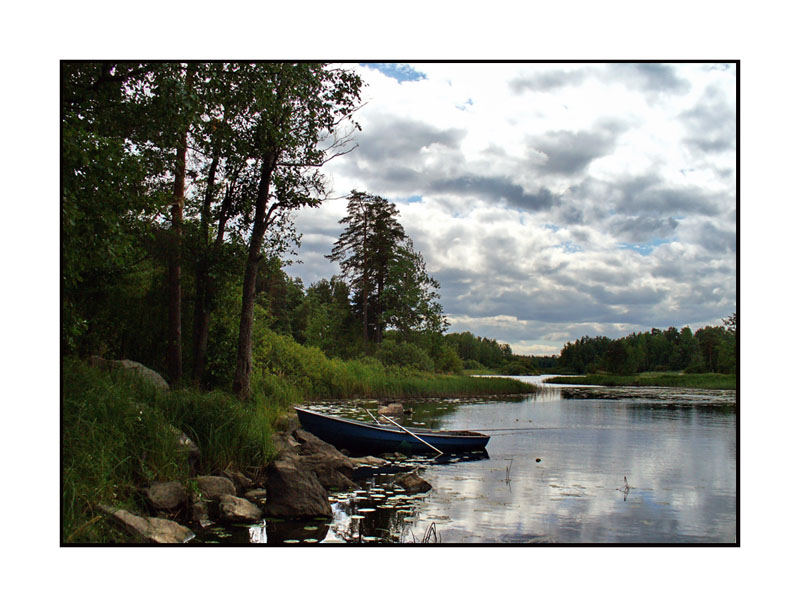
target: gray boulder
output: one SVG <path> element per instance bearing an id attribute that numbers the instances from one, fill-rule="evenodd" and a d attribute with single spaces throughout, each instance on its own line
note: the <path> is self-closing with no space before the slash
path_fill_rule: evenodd
<path id="1" fill-rule="evenodd" d="M 245 499 L 258 505 L 263 505 L 266 500 L 266 489 L 260 488 L 248 490 L 244 495 Z"/>
<path id="2" fill-rule="evenodd" d="M 208 505 L 208 501 L 201 497 L 196 495 L 191 495 L 189 514 L 191 522 L 199 525 L 204 528 L 211 526 L 213 522 L 210 517 Z"/>
<path id="3" fill-rule="evenodd" d="M 254 482 L 244 474 L 236 470 L 226 470 L 221 473 L 226 477 L 229 478 L 236 486 L 239 493 L 243 493 L 254 486 Z"/>
<path id="4" fill-rule="evenodd" d="M 210 500 L 217 500 L 224 495 L 230 495 L 234 496 L 237 494 L 236 487 L 230 479 L 219 476 L 201 476 L 194 478 L 203 497 Z"/>
<path id="5" fill-rule="evenodd" d="M 188 495 L 186 491 L 180 483 L 176 481 L 168 482 L 156 482 L 150 485 L 145 491 L 145 495 L 151 507 L 157 510 L 173 511 L 181 509 L 187 503 Z"/>
<path id="6" fill-rule="evenodd" d="M 117 523 L 130 532 L 151 543 L 166 544 L 184 544 L 196 536 L 190 529 L 170 520 L 161 518 L 139 516 L 118 508 L 103 506 L 101 508 L 113 518 Z"/>
<path id="7" fill-rule="evenodd" d="M 299 444 L 297 448 L 293 450 L 294 455 L 299 458 L 301 466 L 313 472 L 324 487 L 329 488 L 350 489 L 356 486 L 351 479 L 353 475 L 354 465 L 350 458 L 344 455 L 333 446 L 304 430 L 299 429 L 294 432 L 294 436 Z"/>
<path id="8" fill-rule="evenodd" d="M 237 523 L 244 522 L 242 523 L 257 522 L 263 518 L 262 509 L 245 499 L 236 497 L 229 495 L 224 495 L 220 497 L 219 506 L 219 516 L 223 521 Z"/>
<path id="9" fill-rule="evenodd" d="M 162 390 L 169 390 L 169 385 L 159 373 L 137 362 L 125 359 L 121 360 L 108 360 L 98 356 L 91 356 L 88 361 L 89 365 L 105 369 L 121 369 L 127 372 L 134 373 L 155 387 Z"/>
<path id="10" fill-rule="evenodd" d="M 404 413 L 404 409 L 402 403 L 391 403 L 384 405 L 380 405 L 377 410 L 379 415 L 383 415 L 397 417 L 402 417 Z"/>
<path id="11" fill-rule="evenodd" d="M 412 494 L 426 492 L 432 489 L 432 485 L 420 477 L 417 470 L 415 470 L 407 474 L 399 476 L 395 482 L 405 489 L 407 493 Z"/>
<path id="12" fill-rule="evenodd" d="M 267 479 L 266 483 L 267 499 L 265 510 L 266 516 L 291 518 L 298 517 L 332 516 L 332 511 L 328 498 L 327 491 L 320 482 L 316 474 L 301 467 L 298 460 L 293 458 L 277 460 L 271 463 L 267 470 Z"/>

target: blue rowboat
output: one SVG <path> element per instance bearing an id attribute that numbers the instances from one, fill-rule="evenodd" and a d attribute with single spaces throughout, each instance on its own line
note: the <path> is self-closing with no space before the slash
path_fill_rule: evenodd
<path id="1" fill-rule="evenodd" d="M 413 432 L 396 427 L 372 424 L 326 415 L 301 408 L 295 407 L 301 424 L 305 430 L 340 449 L 344 448 L 357 453 L 374 453 L 399 452 L 414 453 L 433 452 L 429 445 L 445 453 L 467 452 L 483 450 L 491 437 L 474 431 L 422 430 Z"/>

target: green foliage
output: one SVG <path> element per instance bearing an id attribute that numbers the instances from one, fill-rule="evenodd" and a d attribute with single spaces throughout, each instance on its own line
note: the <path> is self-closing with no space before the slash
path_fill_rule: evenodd
<path id="1" fill-rule="evenodd" d="M 736 389 L 736 374 L 728 374 L 705 373 L 701 374 L 681 374 L 677 373 L 663 374 L 644 373 L 637 375 L 612 375 L 592 374 L 584 376 L 578 376 L 556 377 L 547 379 L 545 383 L 614 386 L 644 386 L 667 387 L 680 387 L 704 389 Z"/>
<path id="2" fill-rule="evenodd" d="M 348 214 L 339 222 L 346 227 L 333 246 L 329 259 L 338 262 L 351 295 L 354 310 L 361 320 L 363 341 L 381 344 L 386 327 L 398 330 L 406 341 L 412 341 L 414 333 L 426 332 L 441 333 L 448 326 L 441 307 L 437 301 L 439 284 L 427 274 L 423 257 L 413 249 L 413 244 L 396 218 L 399 212 L 395 205 L 382 197 L 353 190 L 348 199 Z"/>
<path id="3" fill-rule="evenodd" d="M 499 343 L 495 340 L 476 336 L 469 332 L 451 333 L 444 336 L 446 344 L 453 348 L 462 360 L 473 360 L 478 362 L 481 366 L 489 368 L 499 368 L 505 363 L 511 361 L 513 356 L 509 345 Z"/>
<path id="4" fill-rule="evenodd" d="M 177 451 L 176 436 L 167 424 L 168 419 L 160 409 L 152 404 L 155 395 L 153 389 L 122 373 L 109 374 L 68 359 L 63 368 L 62 435 L 62 509 L 64 541 L 103 541 L 108 532 L 102 525 L 88 524 L 99 513 L 98 505 L 111 503 L 132 504 L 137 503 L 137 488 L 151 481 L 185 477 L 188 473 L 187 461 Z"/>
<path id="5" fill-rule="evenodd" d="M 366 357 L 346 361 L 326 357 L 322 351 L 314 347 L 302 346 L 287 336 L 278 335 L 262 325 L 254 342 L 254 391 L 286 403 L 312 399 L 360 398 L 397 398 L 419 396 L 451 396 L 509 392 L 514 393 L 534 391 L 536 387 L 509 380 L 493 382 L 486 378 L 473 378 L 456 375 L 442 375 L 406 366 L 384 365 L 378 358 Z M 420 357 L 425 352 L 416 347 L 401 344 L 389 347 L 396 353 L 402 352 L 411 357 Z"/>
<path id="6" fill-rule="evenodd" d="M 435 370 L 440 373 L 461 373 L 464 369 L 464 365 L 455 350 L 456 349 L 444 344 L 436 350 L 434 360 Z"/>
<path id="7" fill-rule="evenodd" d="M 406 367 L 422 371 L 432 372 L 434 369 L 434 362 L 427 352 L 418 346 L 412 343 L 402 342 L 399 343 L 393 340 L 385 340 L 380 347 L 378 357 L 381 362 L 386 366 Z"/>
<path id="8" fill-rule="evenodd" d="M 601 371 L 621 375 L 628 375 L 649 371 L 685 371 L 689 373 L 714 373 L 731 374 L 737 372 L 737 340 L 735 314 L 723 321 L 727 327 L 705 327 L 693 333 L 688 326 L 678 331 L 674 326 L 664 331 L 655 328 L 647 333 L 636 333 L 614 340 L 604 337 L 590 338 L 586 336 L 573 343 L 567 343 L 562 350 L 559 361 L 562 368 L 581 374 Z"/>
<path id="9" fill-rule="evenodd" d="M 489 369 L 480 362 L 473 359 L 470 359 L 463 361 L 462 366 L 464 371 L 485 371 Z"/>
<path id="10" fill-rule="evenodd" d="M 231 465 L 241 470 L 266 465 L 274 455 L 271 438 L 276 422 L 291 401 L 284 399 L 269 399 L 262 395 L 249 401 L 242 401 L 229 393 L 218 391 L 206 392 L 190 389 L 163 392 L 140 380 L 135 374 L 95 369 L 73 359 L 63 361 L 62 448 L 63 483 L 62 488 L 63 541 L 68 542 L 101 542 L 115 540 L 114 532 L 104 524 L 98 508 L 99 504 L 117 504 L 137 511 L 146 508 L 140 502 L 139 489 L 153 481 L 166 480 L 187 481 L 191 474 L 186 453 L 178 448 L 178 429 L 191 438 L 201 450 L 201 469 L 211 472 L 219 472 Z"/>

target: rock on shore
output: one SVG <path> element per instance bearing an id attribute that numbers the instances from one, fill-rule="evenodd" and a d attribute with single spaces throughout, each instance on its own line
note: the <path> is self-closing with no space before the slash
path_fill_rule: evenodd
<path id="1" fill-rule="evenodd" d="M 118 508 L 102 506 L 103 510 L 125 529 L 145 540 L 153 543 L 166 544 L 176 543 L 180 544 L 185 543 L 196 536 L 190 529 L 171 520 L 162 518 L 139 516 Z"/>
<path id="2" fill-rule="evenodd" d="M 374 457 L 350 458 L 293 422 L 286 425 L 284 431 L 275 433 L 273 440 L 279 454 L 274 461 L 251 478 L 237 470 L 227 469 L 220 475 L 203 475 L 193 478 L 185 485 L 175 481 L 152 483 L 142 491 L 150 513 L 161 516 L 141 516 L 116 508 L 104 507 L 105 511 L 131 532 L 148 541 L 156 543 L 185 543 L 195 536 L 192 530 L 170 519 L 177 519 L 204 528 L 213 524 L 213 520 L 229 523 L 255 523 L 264 517 L 301 518 L 332 516 L 332 509 L 328 498 L 329 490 L 351 490 L 358 486 L 352 479 L 355 468 L 362 466 L 376 467 L 386 464 L 386 460 Z M 409 492 L 427 491 L 432 487 L 415 472 L 397 480 Z"/>

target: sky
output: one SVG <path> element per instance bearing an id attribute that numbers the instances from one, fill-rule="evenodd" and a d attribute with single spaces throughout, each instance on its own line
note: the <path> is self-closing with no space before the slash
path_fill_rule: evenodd
<path id="1" fill-rule="evenodd" d="M 509 344 L 516 354 L 557 355 L 565 343 L 585 335 L 618 337 L 653 328 L 717 325 L 736 310 L 737 282 L 736 116 L 736 64 L 692 63 L 486 63 L 341 64 L 362 75 L 364 107 L 355 115 L 363 130 L 355 133 L 356 150 L 325 165 L 332 197 L 319 208 L 297 214 L 296 229 L 303 234 L 298 263 L 286 269 L 307 285 L 338 273 L 338 266 L 324 258 L 343 229 L 338 220 L 346 215 L 346 195 L 353 189 L 381 196 L 398 205 L 400 221 L 427 263 L 428 272 L 441 283 L 440 298 L 452 332 L 468 331 Z"/>

